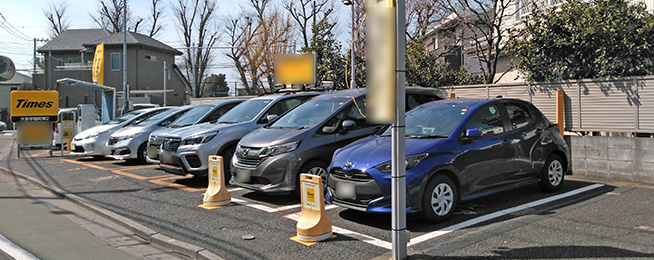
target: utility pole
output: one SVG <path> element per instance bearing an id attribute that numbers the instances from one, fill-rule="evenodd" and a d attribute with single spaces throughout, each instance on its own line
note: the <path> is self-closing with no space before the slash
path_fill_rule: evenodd
<path id="1" fill-rule="evenodd" d="M 122 113 L 126 113 L 129 109 L 129 91 L 127 87 L 127 71 L 126 67 L 127 63 L 126 61 L 127 57 L 127 46 L 126 42 L 127 32 L 127 26 L 126 21 L 127 9 L 126 0 L 123 0 L 123 55 L 122 60 L 123 65 L 122 67 L 123 71 L 122 76 L 123 80 L 122 84 L 123 90 L 123 108 Z"/>
<path id="2" fill-rule="evenodd" d="M 163 61 L 163 104 L 164 108 L 166 105 L 166 101 L 167 95 L 166 91 L 167 83 L 167 70 L 166 61 Z"/>
<path id="3" fill-rule="evenodd" d="M 195 61 L 196 49 L 195 42 L 192 43 L 191 54 L 191 67 L 192 71 L 191 71 L 193 83 L 192 86 L 192 97 L 196 98 L 196 80 Z"/>

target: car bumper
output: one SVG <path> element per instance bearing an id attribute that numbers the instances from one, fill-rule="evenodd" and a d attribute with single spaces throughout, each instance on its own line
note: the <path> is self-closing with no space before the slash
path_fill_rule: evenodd
<path id="1" fill-rule="evenodd" d="M 120 160 L 130 159 L 134 159 L 138 158 L 138 149 L 140 144 L 135 141 L 131 140 L 124 141 L 120 141 L 113 145 L 109 146 L 110 150 L 110 154 L 107 156 L 109 157 Z"/>
<path id="2" fill-rule="evenodd" d="M 148 163 L 152 163 L 159 164 L 160 162 L 159 156 L 161 143 L 155 143 L 149 142 L 147 148 L 147 153 L 146 160 Z"/>
<path id="3" fill-rule="evenodd" d="M 232 177 L 232 181 L 237 185 L 244 188 L 260 192 L 273 193 L 295 191 L 295 179 L 300 163 L 298 156 L 294 153 L 286 153 L 260 160 L 255 166 L 253 160 L 243 160 L 243 158 L 233 157 L 231 167 Z"/>
<path id="4" fill-rule="evenodd" d="M 168 151 L 159 151 L 159 162 L 160 168 L 167 172 L 180 175 L 192 174 L 195 175 L 202 175 L 206 174 L 208 167 L 208 155 L 204 156 L 197 150 L 189 150 L 179 153 Z"/>
<path id="5" fill-rule="evenodd" d="M 106 145 L 106 140 L 103 141 L 99 139 L 95 138 L 79 140 L 78 141 L 74 140 L 71 143 L 71 155 L 96 156 L 108 155 L 111 153 L 111 149 Z"/>

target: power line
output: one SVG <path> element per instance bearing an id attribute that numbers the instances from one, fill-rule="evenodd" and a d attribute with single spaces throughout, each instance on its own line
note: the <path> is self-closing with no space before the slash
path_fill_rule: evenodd
<path id="1" fill-rule="evenodd" d="M 13 36 L 19 39 L 19 40 L 32 41 L 31 37 L 28 36 L 23 33 L 8 22 L 4 16 L 0 12 L 0 17 L 4 21 L 0 25 L 3 29 Z"/>

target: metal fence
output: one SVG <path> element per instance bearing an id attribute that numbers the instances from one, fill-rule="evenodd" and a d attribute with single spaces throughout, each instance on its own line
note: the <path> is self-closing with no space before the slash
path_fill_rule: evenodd
<path id="1" fill-rule="evenodd" d="M 654 133 L 654 76 L 624 78 L 619 80 L 575 80 L 550 83 L 521 83 L 482 85 L 456 86 L 449 87 L 448 94 L 454 94 L 458 98 L 493 98 L 497 96 L 522 99 L 532 102 L 553 122 L 556 118 L 556 90 L 565 90 L 564 113 L 565 129 L 569 131 L 589 131 L 643 133 Z"/>

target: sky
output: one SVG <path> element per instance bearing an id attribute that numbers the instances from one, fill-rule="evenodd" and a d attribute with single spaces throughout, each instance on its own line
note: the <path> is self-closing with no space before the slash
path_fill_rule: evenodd
<path id="1" fill-rule="evenodd" d="M 43 10 L 54 4 L 59 4 L 63 0 L 0 0 L 0 45 L 0 55 L 6 56 L 13 60 L 19 73 L 30 75 L 32 68 L 34 38 L 41 39 L 48 39 L 48 22 L 43 14 Z M 96 14 L 99 4 L 97 0 L 66 0 L 68 7 L 67 14 L 71 25 L 70 29 L 77 29 L 100 28 L 91 18 L 91 13 Z M 183 46 L 176 30 L 171 5 L 177 0 L 163 0 L 164 12 L 164 29 L 154 38 L 174 48 L 182 48 Z M 349 26 L 349 8 L 342 7 L 341 0 L 333 0 L 337 11 L 333 18 L 338 20 L 339 26 L 336 30 L 337 37 L 343 46 L 349 46 L 349 28 L 340 28 Z M 215 69 L 209 73 L 226 73 L 228 83 L 238 81 L 238 75 L 226 56 L 219 51 L 215 51 L 214 67 L 218 67 L 221 69 Z M 240 13 L 243 7 L 247 4 L 247 0 L 218 0 L 218 17 L 234 16 Z M 146 17 L 150 16 L 150 0 L 128 0 L 129 11 L 136 16 Z M 281 0 L 272 0 L 277 2 L 274 6 L 281 9 Z M 37 48 L 41 47 L 46 42 L 37 42 Z"/>

